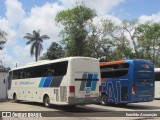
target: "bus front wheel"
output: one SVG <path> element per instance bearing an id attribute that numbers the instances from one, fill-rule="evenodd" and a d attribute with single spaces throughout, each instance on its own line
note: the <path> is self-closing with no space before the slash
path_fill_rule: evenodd
<path id="1" fill-rule="evenodd" d="M 20 101 L 18 100 L 17 97 L 16 93 L 14 93 L 13 98 L 14 102 L 17 103 Z"/>
<path id="2" fill-rule="evenodd" d="M 50 99 L 47 94 L 44 98 L 44 106 L 49 108 L 51 106 L 50 101 Z"/>

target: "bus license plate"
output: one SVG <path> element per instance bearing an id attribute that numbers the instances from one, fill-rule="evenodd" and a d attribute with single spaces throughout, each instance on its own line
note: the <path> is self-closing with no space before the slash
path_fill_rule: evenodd
<path id="1" fill-rule="evenodd" d="M 91 96 L 89 95 L 85 95 L 86 98 L 89 98 Z"/>

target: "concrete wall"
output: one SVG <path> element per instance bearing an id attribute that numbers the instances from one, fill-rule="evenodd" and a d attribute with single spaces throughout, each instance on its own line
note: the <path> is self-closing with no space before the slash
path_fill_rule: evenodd
<path id="1" fill-rule="evenodd" d="M 7 98 L 7 88 L 8 82 L 5 78 L 5 81 L 4 78 L 8 77 L 8 72 L 0 72 L 0 100 L 8 99 Z"/>

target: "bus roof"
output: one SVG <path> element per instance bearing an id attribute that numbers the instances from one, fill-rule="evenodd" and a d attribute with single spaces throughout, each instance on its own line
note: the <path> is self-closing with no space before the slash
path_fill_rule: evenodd
<path id="1" fill-rule="evenodd" d="M 83 59 L 81 58 L 85 59 L 83 58 L 95 60 L 99 61 L 95 58 L 87 57 L 81 57 L 77 56 L 79 57 L 71 57 L 63 58 L 52 60 L 44 60 L 31 63 L 29 63 L 21 67 L 14 68 L 11 70 L 10 71 L 21 69 L 26 68 L 32 67 L 36 66 L 49 64 L 58 62 L 67 61 L 75 59 Z"/>
<path id="2" fill-rule="evenodd" d="M 117 64 L 121 64 L 126 62 L 137 61 L 148 61 L 150 60 L 140 59 L 129 59 L 125 60 L 121 60 L 117 61 L 105 62 L 100 62 L 100 66 L 110 65 Z"/>
<path id="3" fill-rule="evenodd" d="M 160 68 L 154 68 L 155 73 L 156 72 L 160 72 Z"/>
<path id="4" fill-rule="evenodd" d="M 120 60 L 118 61 L 106 62 L 100 62 L 100 66 L 110 65 L 115 64 L 120 64 L 125 62 L 125 60 Z"/>

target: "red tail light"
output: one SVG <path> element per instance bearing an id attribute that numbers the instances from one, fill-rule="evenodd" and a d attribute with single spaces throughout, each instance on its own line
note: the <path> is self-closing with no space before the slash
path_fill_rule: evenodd
<path id="1" fill-rule="evenodd" d="M 102 86 L 99 86 L 99 92 L 103 91 L 102 90 Z"/>
<path id="2" fill-rule="evenodd" d="M 71 93 L 75 93 L 75 86 L 69 86 L 69 92 Z"/>
<path id="3" fill-rule="evenodd" d="M 136 88 L 134 83 L 132 86 L 132 94 L 136 95 Z"/>

